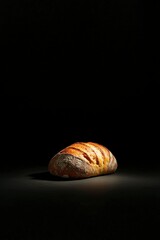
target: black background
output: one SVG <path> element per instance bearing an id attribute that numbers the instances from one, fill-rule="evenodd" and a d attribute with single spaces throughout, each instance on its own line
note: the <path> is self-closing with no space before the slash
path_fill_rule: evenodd
<path id="1" fill-rule="evenodd" d="M 119 174 L 129 171 L 135 174 L 151 174 L 152 178 L 159 167 L 158 140 L 159 133 L 158 102 L 159 97 L 157 40 L 156 21 L 156 6 L 150 6 L 150 16 L 149 20 L 145 18 L 145 8 L 142 1 L 67 1 L 7 1 L 0 2 L 1 32 L 1 128 L 1 171 L 3 176 L 4 200 L 1 205 L 3 210 L 2 219 L 11 219 L 8 224 L 4 221 L 4 226 L 2 233 L 2 240 L 9 239 L 45 239 L 59 239 L 63 236 L 60 226 L 64 224 L 66 232 L 64 237 L 68 238 L 93 238 L 94 234 L 90 233 L 89 228 L 98 238 L 98 228 L 103 227 L 99 239 L 106 239 L 106 233 L 104 227 L 108 226 L 107 231 L 112 239 L 120 235 L 125 238 L 131 232 L 131 236 L 135 237 L 135 232 L 143 235 L 145 227 L 152 217 L 156 221 L 150 227 L 150 232 L 155 232 L 155 228 L 158 224 L 158 209 L 159 190 L 153 190 L 151 182 L 148 188 L 143 183 L 138 192 L 136 187 L 138 183 L 133 181 L 134 188 L 130 191 L 130 185 L 121 182 L 128 187 L 110 193 L 106 190 L 89 192 L 87 196 L 82 194 L 69 186 L 68 193 L 63 185 L 59 191 L 56 185 L 54 205 L 61 210 L 55 210 L 56 219 L 51 218 L 50 213 L 54 209 L 47 200 L 51 197 L 49 188 L 38 190 L 34 195 L 30 188 L 21 187 L 22 193 L 18 191 L 18 185 L 7 184 L 4 179 L 11 179 L 11 173 L 18 177 L 17 170 L 21 171 L 30 168 L 38 172 L 40 167 L 46 169 L 50 158 L 61 149 L 76 141 L 95 141 L 107 146 L 116 156 L 119 166 Z M 44 210 L 46 219 L 42 224 L 39 219 L 41 206 Z M 109 197 L 109 203 L 113 211 L 109 210 L 109 216 L 106 212 L 105 203 Z M 66 230 L 72 227 L 65 221 L 65 214 L 70 222 L 74 222 L 72 231 Z M 38 177 L 42 180 L 51 179 L 48 175 L 42 175 Z M 17 227 L 21 220 L 25 221 L 18 233 Z M 119 199 L 118 205 L 111 204 L 114 197 Z M 11 201 L 15 191 L 18 200 Z M 101 203 L 101 208 L 96 201 L 97 197 Z M 131 197 L 132 211 L 128 201 Z M 52 220 L 55 227 L 51 232 Z M 114 232 L 114 227 L 119 228 L 118 232 Z M 41 229 L 48 229 L 48 238 L 46 232 Z M 45 192 L 46 198 L 40 197 Z M 157 177 L 152 183 L 158 182 Z M 87 225 L 82 224 L 86 219 Z M 136 223 L 138 215 L 140 220 Z M 75 192 L 74 198 L 71 191 Z M 7 186 L 10 186 L 7 194 Z M 119 217 L 115 220 L 114 215 Z M 147 196 L 149 200 L 145 202 Z M 61 199 L 65 199 L 65 204 Z M 30 209 L 28 214 L 26 209 Z M 100 200 L 103 195 L 103 201 Z M 84 237 L 82 233 L 84 228 Z"/>

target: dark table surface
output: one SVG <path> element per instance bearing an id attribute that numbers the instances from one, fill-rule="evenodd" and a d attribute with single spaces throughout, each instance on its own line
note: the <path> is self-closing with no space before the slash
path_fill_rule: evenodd
<path id="1" fill-rule="evenodd" d="M 0 238 L 3 240 L 17 240 L 21 239 L 25 240 L 38 239 L 98 239 L 116 239 L 122 237 L 122 239 L 140 239 L 143 237 L 156 237 L 159 230 L 160 210 L 159 204 L 160 198 L 160 176 L 159 171 L 143 170 L 119 168 L 116 173 L 109 175 L 102 176 L 79 180 L 64 180 L 51 176 L 48 172 L 46 166 L 37 167 L 21 168 L 2 173 L 0 178 L 1 182 L 0 201 L 0 213 L 1 223 Z"/>

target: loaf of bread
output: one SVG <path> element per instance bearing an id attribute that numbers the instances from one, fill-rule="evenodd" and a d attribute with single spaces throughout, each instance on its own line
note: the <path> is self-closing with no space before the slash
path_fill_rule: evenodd
<path id="1" fill-rule="evenodd" d="M 85 178 L 101 175 L 113 173 L 116 171 L 118 165 L 116 160 L 112 153 L 104 146 L 100 144 L 92 142 L 77 142 L 70 145 L 59 152 L 51 158 L 48 165 L 48 169 L 51 174 L 55 176 L 59 176 L 59 177 L 76 179 Z"/>

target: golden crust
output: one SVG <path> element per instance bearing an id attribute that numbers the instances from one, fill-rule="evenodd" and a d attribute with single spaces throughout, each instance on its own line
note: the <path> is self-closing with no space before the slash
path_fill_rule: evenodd
<path id="1" fill-rule="evenodd" d="M 112 153 L 104 146 L 100 144 L 91 142 L 77 142 L 70 145 L 63 149 L 50 160 L 49 164 L 48 169 L 51 174 L 63 177 L 63 176 L 67 176 L 73 178 L 83 178 L 87 177 L 100 175 L 105 174 L 112 173 L 116 171 L 118 165 L 116 160 Z"/>

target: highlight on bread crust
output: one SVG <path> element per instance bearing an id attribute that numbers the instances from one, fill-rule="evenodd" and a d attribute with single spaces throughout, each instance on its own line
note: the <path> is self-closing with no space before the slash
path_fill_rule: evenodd
<path id="1" fill-rule="evenodd" d="M 77 179 L 91 177 L 101 175 L 114 173 L 117 169 L 118 166 L 117 161 L 113 154 L 108 149 L 108 148 L 98 143 L 90 142 L 76 142 L 72 144 L 63 149 L 53 156 L 49 162 L 48 166 L 48 170 L 52 175 L 61 177 L 66 178 L 70 178 Z"/>

